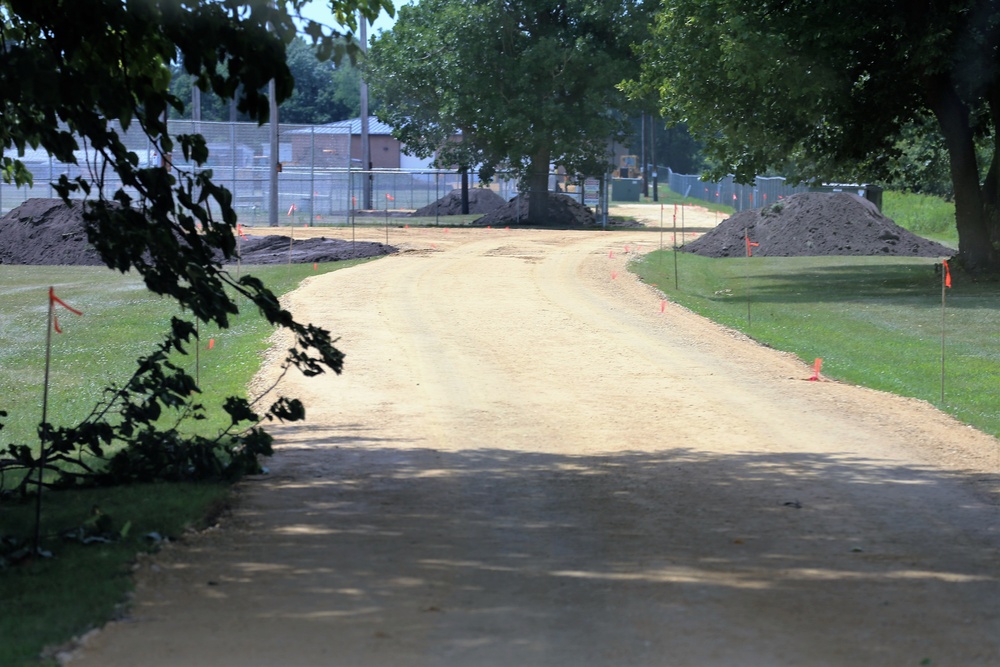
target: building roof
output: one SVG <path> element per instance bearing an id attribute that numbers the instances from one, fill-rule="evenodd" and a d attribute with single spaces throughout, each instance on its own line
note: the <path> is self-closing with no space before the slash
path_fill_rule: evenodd
<path id="1" fill-rule="evenodd" d="M 309 127 L 301 128 L 288 132 L 288 134 L 309 134 L 315 132 L 315 134 L 342 134 L 361 135 L 361 117 L 347 120 Z M 374 116 L 369 116 L 369 135 L 391 135 L 392 129 L 389 125 L 380 121 Z"/>

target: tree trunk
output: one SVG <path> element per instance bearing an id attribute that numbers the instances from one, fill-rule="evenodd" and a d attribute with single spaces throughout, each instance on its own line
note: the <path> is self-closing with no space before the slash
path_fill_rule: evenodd
<path id="1" fill-rule="evenodd" d="M 528 176 L 529 195 L 528 200 L 528 211 L 527 224 L 542 225 L 547 222 L 548 185 L 549 173 L 550 150 L 546 148 L 538 151 L 532 156 Z"/>
<path id="2" fill-rule="evenodd" d="M 985 212 L 990 233 L 990 238 L 994 248 L 1000 248 L 1000 133 L 995 129 L 1000 127 L 1000 85 L 993 85 L 988 96 L 989 109 L 994 129 L 993 136 L 993 155 L 987 175 L 983 185 L 983 196 Z"/>
<path id="3" fill-rule="evenodd" d="M 956 222 L 959 240 L 958 257 L 964 269 L 973 275 L 1000 271 L 1000 257 L 992 245 L 989 220 L 983 191 L 981 187 L 972 131 L 969 124 L 969 110 L 949 84 L 941 87 L 932 108 L 940 124 L 949 154 L 950 170 L 955 194 Z"/>
<path id="4" fill-rule="evenodd" d="M 469 176 L 467 167 L 461 167 L 461 212 L 464 216 L 469 214 Z"/>

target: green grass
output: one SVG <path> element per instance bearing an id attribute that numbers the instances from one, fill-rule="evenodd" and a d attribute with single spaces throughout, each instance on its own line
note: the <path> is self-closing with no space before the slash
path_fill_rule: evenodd
<path id="1" fill-rule="evenodd" d="M 956 275 L 953 289 L 948 291 L 944 317 L 946 373 L 945 402 L 941 402 L 941 341 L 942 329 L 941 280 L 934 270 L 934 259 L 899 258 L 811 257 L 793 258 L 712 259 L 681 252 L 677 256 L 679 289 L 675 289 L 674 259 L 671 252 L 652 253 L 632 267 L 642 279 L 661 288 L 670 299 L 772 347 L 793 353 L 809 364 L 822 357 L 824 376 L 931 402 L 962 421 L 988 433 L 1000 436 L 1000 400 L 995 392 L 1000 378 L 1000 312 L 997 308 L 1000 283 L 974 283 Z M 747 311 L 748 289 L 750 300 L 750 326 Z"/>
<path id="2" fill-rule="evenodd" d="M 4 611 L 0 616 L 0 664 L 9 667 L 55 664 L 52 660 L 39 657 L 44 648 L 57 645 L 118 615 L 131 587 L 131 565 L 137 553 L 151 549 L 155 544 L 147 535 L 154 532 L 162 536 L 180 537 L 186 529 L 203 527 L 205 520 L 224 507 L 229 488 L 221 484 L 175 484 L 171 483 L 53 493 L 46 496 L 43 508 L 47 547 L 54 550 L 54 556 L 0 570 L 0 597 Z M 119 542 L 86 546 L 71 542 L 57 543 L 54 536 L 63 530 L 75 528 L 88 519 L 95 507 L 113 519 L 117 530 L 131 522 L 127 537 Z M 0 505 L 0 524 L 6 534 L 28 535 L 33 529 L 33 503 Z"/>
<path id="3" fill-rule="evenodd" d="M 130 586 L 129 567 L 136 553 L 154 546 L 144 535 L 154 531 L 165 536 L 177 536 L 190 527 L 198 527 L 224 504 L 229 489 L 223 484 L 159 484 L 115 488 L 50 492 L 43 495 L 43 549 L 54 552 L 54 557 L 0 569 L 0 666 L 41 665 L 38 657 L 43 647 L 62 642 L 115 616 Z M 0 266 L 0 408 L 10 412 L 0 436 L 0 447 L 13 442 L 32 443 L 40 419 L 48 286 L 54 286 L 57 296 L 84 313 L 80 318 L 64 310 L 58 314 L 63 334 L 53 334 L 49 421 L 57 425 L 69 424 L 87 414 L 102 388 L 109 382 L 123 382 L 134 370 L 135 360 L 161 340 L 164 326 L 177 311 L 172 301 L 151 295 L 136 278 L 93 267 L 44 267 Z M 225 332 L 208 326 L 201 329 L 199 373 L 207 405 L 217 404 L 224 396 L 244 394 L 247 383 L 257 371 L 272 328 L 244 302 L 244 312 Z M 87 521 L 95 505 L 120 528 L 130 521 L 129 533 L 119 543 L 84 546 L 62 540 L 58 535 Z M 281 294 L 292 290 L 306 277 L 354 265 L 360 262 L 312 264 L 245 268 Z M 34 503 L 0 499 L 0 535 L 29 540 L 33 533 Z M 223 414 L 218 410 L 197 427 L 211 430 L 225 422 Z M 212 350 L 206 349 L 210 338 L 216 339 Z M 193 354 L 183 361 L 194 366 Z"/>
<path id="4" fill-rule="evenodd" d="M 41 414 L 41 388 L 43 383 L 47 297 L 48 286 L 53 286 L 58 297 L 84 313 L 80 318 L 60 308 L 56 311 L 63 334 L 53 334 L 48 420 L 56 426 L 73 423 L 86 416 L 105 385 L 125 382 L 135 369 L 135 360 L 159 343 L 171 317 L 181 314 L 172 301 L 150 294 L 138 279 L 95 267 L 56 267 L 0 266 L 0 308 L 4 314 L 0 330 L 0 395 L 10 415 L 0 436 L 0 443 L 33 441 Z M 243 393 L 247 381 L 256 371 L 271 328 L 246 302 L 242 302 L 243 314 L 233 318 L 229 330 L 201 324 L 198 363 L 193 353 L 179 361 L 199 377 L 205 397 Z M 314 272 L 311 264 L 282 265 L 244 269 L 263 279 L 278 295 L 294 288 L 305 277 L 358 263 L 344 262 L 335 264 L 319 264 Z M 208 433 L 221 425 L 221 412 L 197 426 Z"/>
<path id="5" fill-rule="evenodd" d="M 956 248 L 958 241 L 955 220 L 955 207 L 953 202 L 947 201 L 940 197 L 903 192 L 887 191 L 883 193 L 882 212 L 899 225 L 915 233 Z"/>

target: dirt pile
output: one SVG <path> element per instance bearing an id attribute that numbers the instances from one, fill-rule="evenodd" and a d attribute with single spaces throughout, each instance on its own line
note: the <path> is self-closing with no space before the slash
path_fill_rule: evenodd
<path id="1" fill-rule="evenodd" d="M 0 219 L 0 264 L 33 265 L 66 265 L 99 266 L 103 264 L 97 252 L 88 242 L 83 219 L 82 202 L 74 202 L 68 206 L 59 199 L 30 199 Z M 267 236 L 251 236 L 240 242 L 240 254 L 243 263 L 254 265 L 258 264 L 326 262 L 378 256 L 396 252 L 396 248 L 381 243 L 344 241 L 339 239 L 315 238 L 290 240 L 288 236 L 271 235 Z"/>
<path id="2" fill-rule="evenodd" d="M 955 252 L 945 246 L 918 236 L 900 227 L 883 215 L 874 204 L 856 195 L 848 193 L 799 193 L 773 205 L 737 213 L 721 223 L 716 228 L 684 246 L 681 250 L 709 257 L 744 257 L 747 251 L 746 238 L 757 245 L 752 247 L 753 255 L 786 257 L 795 256 L 857 255 L 862 256 L 892 255 L 928 257 L 949 257 Z"/>
<path id="3" fill-rule="evenodd" d="M 243 263 L 254 265 L 286 263 L 302 263 L 327 262 L 374 257 L 393 253 L 397 251 L 396 247 L 376 242 L 354 242 L 347 240 L 322 237 L 306 239 L 296 239 L 281 235 L 269 235 L 265 236 L 251 236 L 241 241 L 240 254 Z"/>
<path id="4" fill-rule="evenodd" d="M 581 228 L 595 225 L 595 216 L 592 210 L 567 196 L 550 192 L 547 198 L 547 203 L 545 215 L 545 227 L 556 227 Z M 472 224 L 484 226 L 500 227 L 526 224 L 528 209 L 529 194 L 525 193 L 514 198 L 501 207 L 486 215 L 475 220 Z"/>
<path id="5" fill-rule="evenodd" d="M 84 227 L 82 202 L 74 202 L 69 207 L 60 199 L 30 199 L 0 219 L 0 264 L 45 265 L 69 265 L 98 266 L 103 264 L 97 252 L 89 243 Z"/>
<path id="6" fill-rule="evenodd" d="M 439 215 L 462 215 L 462 198 L 460 189 L 455 189 L 431 204 L 414 211 L 411 215 L 415 217 L 423 217 Z M 487 214 L 503 206 L 505 202 L 502 197 L 489 188 L 469 188 L 469 214 Z"/>

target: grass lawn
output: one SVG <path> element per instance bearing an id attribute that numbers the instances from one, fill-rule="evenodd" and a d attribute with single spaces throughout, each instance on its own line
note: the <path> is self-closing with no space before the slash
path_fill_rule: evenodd
<path id="1" fill-rule="evenodd" d="M 956 274 L 953 288 L 949 290 L 943 319 L 941 304 L 941 277 L 934 272 L 934 259 L 829 257 L 710 259 L 682 252 L 677 253 L 677 289 L 672 251 L 651 253 L 631 267 L 644 281 L 658 285 L 669 299 L 777 349 L 792 352 L 811 365 L 815 358 L 822 358 L 824 376 L 931 402 L 964 422 L 1000 437 L 1000 336 L 1000 283 L 975 283 Z M 945 331 L 945 401 L 941 401 L 942 326 Z M 751 317 L 748 324 L 748 291 Z"/>
<path id="2" fill-rule="evenodd" d="M 52 659 L 38 659 L 43 647 L 56 645 L 116 615 L 130 586 L 130 565 L 136 553 L 156 547 L 149 533 L 170 537 L 201 526 L 225 506 L 229 488 L 222 484 L 184 484 L 165 483 L 104 489 L 46 492 L 43 496 L 43 548 L 54 553 L 53 557 L 0 568 L 0 666 L 55 664 Z M 136 359 L 161 340 L 164 327 L 177 310 L 172 301 L 149 294 L 139 280 L 100 268 L 0 266 L 0 408 L 10 413 L 0 434 L 0 446 L 32 442 L 41 414 L 47 296 L 48 287 L 53 285 L 57 296 L 84 313 L 80 318 L 65 310 L 58 313 L 62 334 L 53 334 L 49 421 L 60 426 L 85 417 L 105 385 L 126 380 L 134 369 Z M 272 328 L 244 302 L 245 311 L 225 332 L 202 326 L 198 370 L 207 407 L 229 395 L 244 394 L 247 383 L 258 369 Z M 357 261 L 310 265 L 245 267 L 280 295 L 295 288 L 305 277 L 355 265 Z M 23 540 L 33 535 L 34 503 L 8 497 L 0 500 L 0 540 Z M 118 531 L 128 527 L 125 537 L 116 543 L 87 545 L 62 540 L 58 534 L 93 520 L 98 512 L 109 517 Z M 208 430 L 223 423 L 221 410 L 197 427 Z M 17 481 L 9 477 L 2 481 L 7 488 Z M 195 365 L 193 353 L 182 362 Z"/>
<path id="3" fill-rule="evenodd" d="M 883 196 L 882 212 L 897 224 L 919 235 L 952 247 L 957 248 L 958 244 L 954 202 L 947 201 L 940 197 L 919 194 L 890 191 L 884 191 Z"/>

